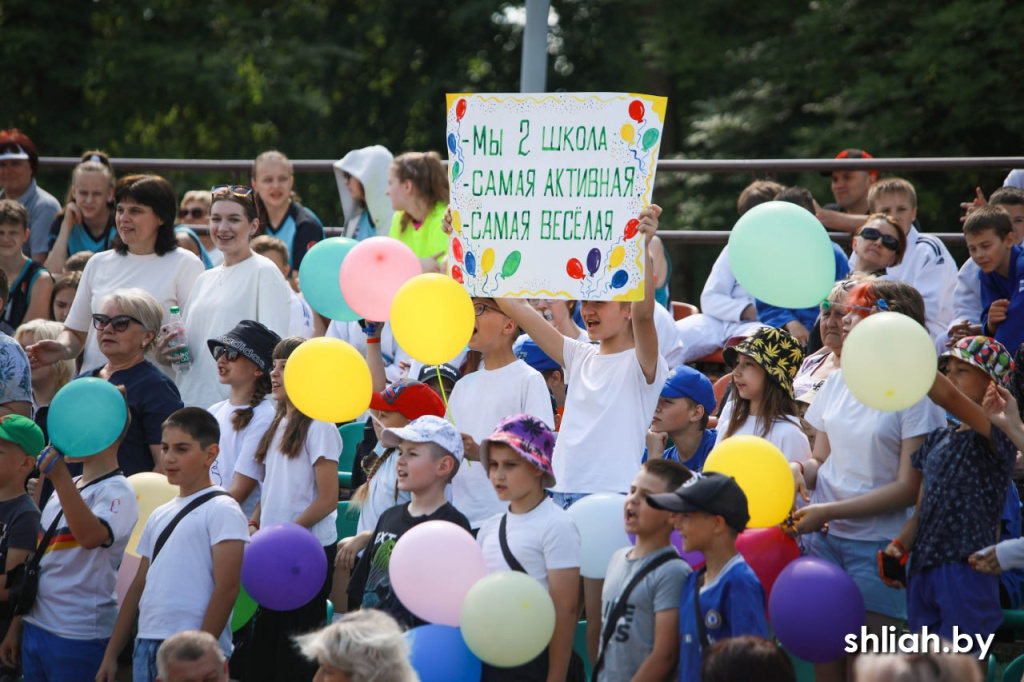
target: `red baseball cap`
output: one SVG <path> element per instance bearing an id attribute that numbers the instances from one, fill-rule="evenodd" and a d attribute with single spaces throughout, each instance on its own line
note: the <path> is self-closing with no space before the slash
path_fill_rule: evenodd
<path id="1" fill-rule="evenodd" d="M 847 148 L 840 152 L 835 158 L 837 159 L 872 159 L 874 157 L 865 151 L 857 148 Z M 878 170 L 868 170 L 869 175 L 870 175 L 877 180 L 878 174 Z M 825 175 L 831 175 L 831 173 L 822 173 Z"/>
<path id="2" fill-rule="evenodd" d="M 370 408 L 382 411 L 397 411 L 408 419 L 413 420 L 422 416 L 431 415 L 443 418 L 447 411 L 441 398 L 426 384 L 406 379 L 402 379 L 388 386 L 383 392 L 373 394 L 370 404 Z"/>

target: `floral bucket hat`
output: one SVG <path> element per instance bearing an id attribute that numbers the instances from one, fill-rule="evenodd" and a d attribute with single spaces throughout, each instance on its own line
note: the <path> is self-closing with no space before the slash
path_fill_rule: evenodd
<path id="1" fill-rule="evenodd" d="M 762 327 L 753 335 L 736 345 L 723 351 L 723 358 L 730 366 L 734 366 L 738 355 L 745 355 L 757 364 L 792 397 L 793 393 L 793 380 L 804 359 L 805 354 L 799 342 L 788 332 L 782 329 L 770 327 Z"/>
<path id="2" fill-rule="evenodd" d="M 555 440 L 554 435 L 546 424 L 532 415 L 520 414 L 504 418 L 497 426 L 494 432 L 482 441 L 480 448 L 480 459 L 486 472 L 489 465 L 489 446 L 493 443 L 503 443 L 513 448 L 513 450 L 530 464 L 543 472 L 542 484 L 546 488 L 554 487 L 555 483 L 552 465 L 552 457 Z"/>
<path id="3" fill-rule="evenodd" d="M 970 336 L 962 339 L 949 350 L 942 354 L 941 361 L 943 365 L 951 358 L 955 358 L 978 368 L 987 373 L 998 386 L 1006 386 L 1010 376 L 1014 369 L 1014 363 L 1010 354 L 1002 344 L 993 338 L 985 336 Z"/>

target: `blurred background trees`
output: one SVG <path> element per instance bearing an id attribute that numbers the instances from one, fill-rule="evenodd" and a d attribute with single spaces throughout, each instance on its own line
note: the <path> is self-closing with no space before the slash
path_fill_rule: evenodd
<path id="1" fill-rule="evenodd" d="M 89 148 L 103 148 L 113 156 L 246 159 L 275 146 L 294 159 L 341 158 L 348 150 L 380 142 L 396 153 L 411 149 L 444 150 L 444 93 L 518 91 L 523 6 L 486 1 L 306 0 L 290 3 L 263 1 L 98 0 L 69 3 L 56 0 L 0 0 L 0 127 L 17 126 L 32 136 L 43 156 L 74 156 Z M 548 90 L 649 92 L 671 99 L 662 158 L 829 158 L 845 147 L 862 147 L 877 157 L 1002 156 L 1024 154 L 1024 82 L 1020 58 L 1024 15 L 1010 0 L 940 0 L 926 5 L 855 0 L 786 0 L 754 4 L 741 0 L 684 3 L 677 0 L 551 0 Z M 666 207 L 665 229 L 728 229 L 735 220 L 735 198 L 750 175 L 661 173 L 654 198 Z M 907 174 L 920 190 L 920 218 L 925 230 L 958 231 L 958 202 L 970 198 L 977 184 L 988 192 L 1001 184 L 1005 171 Z M 695 301 L 718 247 L 673 247 L 675 298 Z M 334 179 L 327 174 L 299 174 L 296 189 L 328 225 L 342 219 Z M 822 203 L 832 200 L 827 179 L 815 174 L 782 174 L 778 181 L 807 186 Z M 209 173 L 167 173 L 180 191 L 232 179 Z M 40 182 L 60 197 L 68 184 L 67 172 L 46 171 Z"/>

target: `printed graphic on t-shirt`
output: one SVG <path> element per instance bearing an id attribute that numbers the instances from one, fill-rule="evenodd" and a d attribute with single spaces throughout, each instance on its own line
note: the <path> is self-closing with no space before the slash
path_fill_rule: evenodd
<path id="1" fill-rule="evenodd" d="M 616 643 L 624 643 L 630 641 L 630 634 L 636 608 L 635 604 L 631 603 L 627 603 L 623 614 L 618 620 L 615 626 L 613 638 Z M 606 602 L 603 617 L 605 621 L 610 617 L 610 613 L 613 603 L 611 602 Z"/>
<path id="2" fill-rule="evenodd" d="M 377 534 L 362 604 L 363 608 L 372 608 L 377 607 L 391 594 L 389 574 L 390 557 L 398 538 L 395 534 L 382 532 Z"/>

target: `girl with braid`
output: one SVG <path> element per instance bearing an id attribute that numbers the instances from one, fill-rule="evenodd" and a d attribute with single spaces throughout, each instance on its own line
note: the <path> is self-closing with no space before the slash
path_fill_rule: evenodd
<path id="1" fill-rule="evenodd" d="M 260 496 L 259 483 L 252 478 L 234 474 L 239 462 L 243 460 L 251 462 L 260 440 L 274 419 L 274 405 L 268 398 L 271 391 L 270 375 L 273 350 L 281 338 L 261 323 L 251 320 L 242 320 L 229 333 L 207 340 L 208 348 L 215 360 L 217 379 L 230 390 L 230 397 L 211 406 L 208 411 L 217 419 L 220 429 L 219 454 L 210 471 L 211 481 L 227 489 L 249 517 L 255 508 Z"/>

